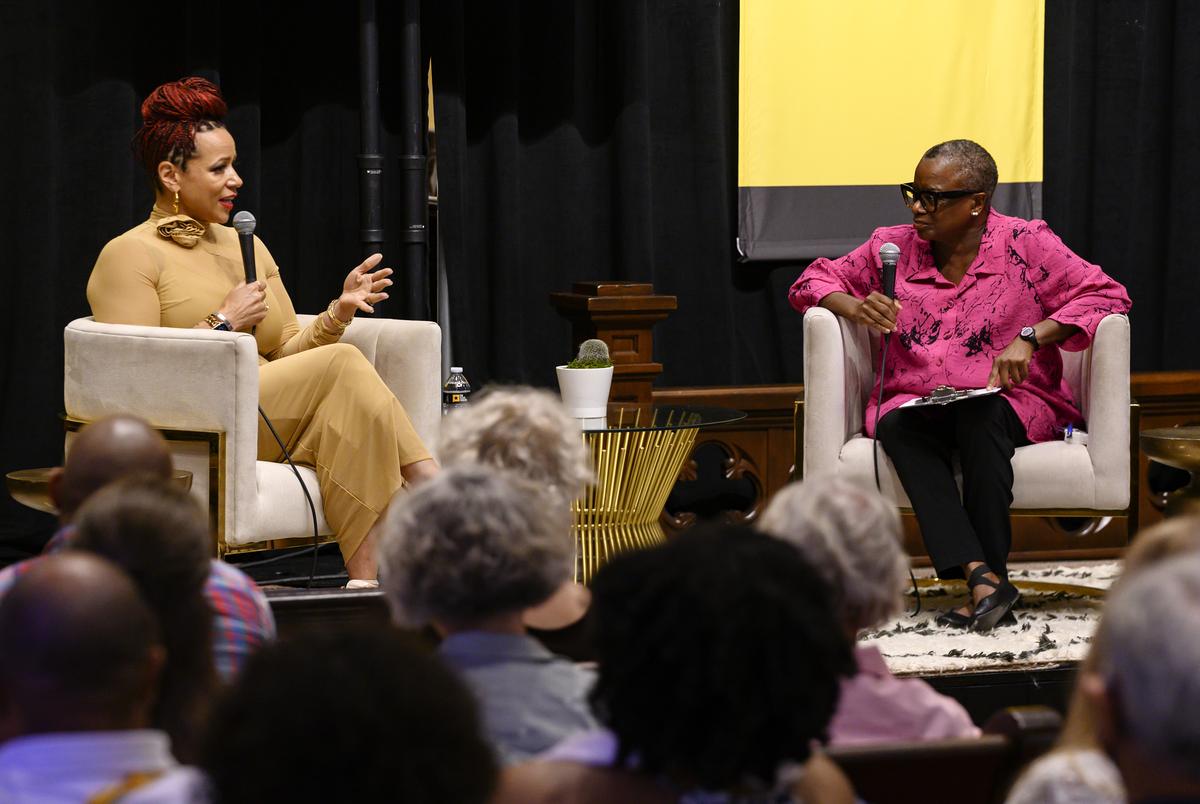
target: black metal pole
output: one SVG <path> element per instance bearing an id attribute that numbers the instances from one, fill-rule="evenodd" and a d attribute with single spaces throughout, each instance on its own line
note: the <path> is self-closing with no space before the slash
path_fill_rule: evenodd
<path id="1" fill-rule="evenodd" d="M 428 305 L 428 234 L 427 223 L 428 187 L 426 146 L 427 124 L 423 90 L 426 78 L 422 56 L 420 20 L 420 0 L 405 0 L 402 36 L 402 89 L 403 123 L 400 163 L 403 185 L 401 219 L 401 238 L 403 246 L 402 272 L 404 277 L 406 318 L 430 320 Z"/>
<path id="2" fill-rule="evenodd" d="M 358 158 L 360 173 L 360 238 L 364 257 L 382 250 L 384 242 L 383 215 L 383 178 L 384 158 L 380 150 L 379 50 L 376 0 L 360 0 L 360 102 L 361 146 Z"/>

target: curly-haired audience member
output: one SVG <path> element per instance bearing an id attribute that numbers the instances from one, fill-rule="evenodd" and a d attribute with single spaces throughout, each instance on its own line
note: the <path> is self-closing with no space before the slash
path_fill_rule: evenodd
<path id="1" fill-rule="evenodd" d="M 169 735 L 153 727 L 153 713 L 166 653 L 160 625 L 133 582 L 110 561 L 78 551 L 66 551 L 38 562 L 19 578 L 0 604 L 0 781 L 0 802 L 121 802 L 125 804 L 164 804 L 197 801 L 201 779 L 194 769 L 181 767 L 172 755 Z"/>
<path id="2" fill-rule="evenodd" d="M 449 670 L 400 632 L 376 625 L 306 633 L 274 644 L 257 653 L 236 684 L 215 706 L 201 761 L 211 779 L 216 801 L 226 804 L 361 802 L 407 804 L 481 804 L 488 801 L 496 782 L 497 766 L 481 729 L 471 695 Z"/>
<path id="3" fill-rule="evenodd" d="M 777 802 L 787 800 L 834 802 L 853 800 L 847 781 L 830 761 L 813 753 L 814 741 L 823 740 L 836 705 L 840 678 L 854 672 L 852 655 L 832 609 L 824 583 L 793 547 L 741 525 L 703 525 L 660 547 L 623 554 L 599 571 L 593 585 L 593 614 L 600 673 L 590 701 L 605 729 L 570 738 L 537 760 L 510 770 L 503 786 L 502 802 L 621 802 L 698 801 Z M 793 775 L 799 763 L 805 767 L 797 782 Z"/>
<path id="4" fill-rule="evenodd" d="M 376 586 L 376 560 L 369 532 L 392 496 L 403 484 L 431 477 L 437 468 L 397 399 L 359 349 L 339 342 L 359 310 L 370 313 L 388 296 L 391 268 L 377 269 L 382 255 L 374 254 L 352 269 L 326 310 L 301 330 L 278 266 L 260 239 L 253 238 L 259 281 L 245 283 L 237 234 L 227 224 L 243 182 L 237 170 L 237 145 L 223 123 L 228 107 L 217 86 L 202 78 L 191 77 L 157 86 L 141 105 L 143 124 L 132 143 L 155 191 L 150 218 L 108 242 L 97 259 L 88 282 L 87 297 L 97 322 L 252 332 L 260 356 L 259 401 L 296 461 L 316 469 L 326 519 L 335 532 L 352 586 Z M 261 421 L 257 449 L 261 460 L 280 461 L 285 457 Z"/>
<path id="5" fill-rule="evenodd" d="M 827 582 L 846 637 L 853 643 L 861 630 L 882 624 L 899 610 L 908 575 L 908 561 L 902 549 L 900 519 L 895 507 L 876 492 L 834 477 L 815 477 L 786 487 L 774 497 L 759 523 L 760 529 L 795 546 Z M 858 645 L 855 652 L 858 673 L 842 683 L 839 705 L 830 727 L 831 745 L 897 740 L 941 739 L 978 736 L 980 732 L 960 703 L 935 691 L 922 679 L 898 679 L 891 674 L 877 647 Z"/>
<path id="6" fill-rule="evenodd" d="M 596 726 L 585 698 L 595 679 L 592 673 L 552 653 L 524 632 L 523 611 L 547 599 L 570 575 L 574 552 L 567 511 L 531 484 L 505 471 L 475 465 L 446 469 L 439 476 L 393 501 L 380 534 L 383 586 L 397 619 L 407 625 L 433 624 L 444 636 L 439 655 L 471 686 L 482 708 L 488 735 L 503 761 L 510 764 L 541 752 L 572 733 Z"/>

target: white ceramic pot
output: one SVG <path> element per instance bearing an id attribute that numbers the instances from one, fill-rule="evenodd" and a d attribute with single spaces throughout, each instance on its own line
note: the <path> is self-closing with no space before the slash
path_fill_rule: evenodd
<path id="1" fill-rule="evenodd" d="M 561 397 L 569 415 L 583 420 L 602 419 L 607 415 L 607 406 L 613 373 L 613 367 L 573 369 L 560 364 L 556 368 Z"/>

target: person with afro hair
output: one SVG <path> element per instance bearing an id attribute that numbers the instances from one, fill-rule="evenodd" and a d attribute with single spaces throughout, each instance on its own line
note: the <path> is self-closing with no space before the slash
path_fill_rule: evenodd
<path id="1" fill-rule="evenodd" d="M 844 775 L 813 745 L 824 740 L 838 701 L 839 681 L 855 671 L 850 647 L 838 624 L 825 584 L 794 547 L 742 525 L 703 525 L 660 547 L 623 554 L 604 567 L 594 579 L 592 612 L 599 669 L 590 704 L 604 729 L 568 738 L 535 761 L 509 769 L 498 802 L 576 804 L 586 802 L 730 802 L 768 804 L 797 801 L 850 802 L 854 796 Z"/>

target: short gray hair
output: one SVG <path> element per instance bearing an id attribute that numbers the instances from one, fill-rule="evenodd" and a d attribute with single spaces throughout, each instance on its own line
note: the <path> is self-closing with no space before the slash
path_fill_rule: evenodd
<path id="1" fill-rule="evenodd" d="M 481 464 L 509 470 L 558 494 L 568 504 L 580 495 L 595 478 L 590 453 L 583 439 L 579 421 L 569 416 L 558 397 L 547 391 L 524 386 L 494 386 L 487 389 L 467 407 L 454 412 L 442 421 L 436 451 L 443 466 Z"/>
<path id="2" fill-rule="evenodd" d="M 998 170 L 995 160 L 983 146 L 969 139 L 956 139 L 940 143 L 928 149 L 923 155 L 923 159 L 945 158 L 952 162 L 967 178 L 973 188 L 986 193 L 990 201 L 998 182 Z"/>
<path id="3" fill-rule="evenodd" d="M 571 576 L 574 553 L 569 511 L 532 484 L 506 471 L 480 466 L 451 468 L 393 499 L 380 531 L 381 580 L 395 619 L 405 625 L 416 626 L 435 621 L 460 627 L 493 615 L 526 609 L 545 600 Z"/>
<path id="4" fill-rule="evenodd" d="M 1161 760 L 1200 781 L 1200 682 L 1197 678 L 1200 655 L 1200 554 L 1185 554 L 1143 570 L 1116 589 L 1105 609 L 1102 626 L 1106 650 L 1099 667 L 1110 691 L 1114 692 L 1123 727 L 1142 751 Z"/>
<path id="5" fill-rule="evenodd" d="M 909 563 L 901 547 L 900 519 L 896 508 L 878 493 L 834 476 L 818 476 L 788 486 L 776 494 L 759 523 L 759 529 L 796 546 L 831 588 L 843 623 L 858 630 L 881 624 L 900 609 Z"/>

